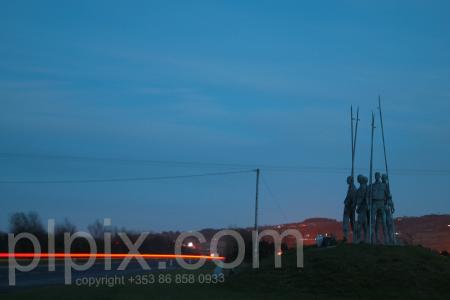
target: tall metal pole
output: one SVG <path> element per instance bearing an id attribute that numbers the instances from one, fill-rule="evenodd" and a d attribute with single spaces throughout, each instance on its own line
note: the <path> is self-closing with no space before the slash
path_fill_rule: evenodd
<path id="1" fill-rule="evenodd" d="M 259 198 L 259 180 L 260 170 L 258 167 L 256 170 L 256 187 L 255 204 L 255 218 L 254 229 L 257 234 L 258 231 L 258 204 Z"/>
<path id="2" fill-rule="evenodd" d="M 380 96 L 378 98 L 378 107 L 379 111 L 380 121 L 382 136 L 382 140 L 384 153 L 385 169 L 386 174 L 388 179 L 387 182 L 387 187 L 389 191 L 389 195 L 390 193 L 390 180 L 388 166 L 386 150 L 384 134 L 384 130 L 382 112 Z M 392 237 L 392 241 L 395 245 L 395 233 L 394 235 L 395 229 L 395 224 L 393 214 L 391 214 L 392 222 L 392 234 L 391 239 Z M 391 209 L 393 208 L 388 208 Z"/>
<path id="3" fill-rule="evenodd" d="M 356 118 L 356 122 L 354 136 L 353 140 L 352 157 L 352 176 L 354 179 L 354 162 L 356 154 L 356 147 L 357 135 L 359 119 L 359 106 L 357 109 Z"/>
<path id="4" fill-rule="evenodd" d="M 352 158 L 351 167 L 351 173 L 352 181 L 354 178 L 354 122 L 353 109 L 351 105 L 351 111 L 350 109 L 351 115 L 350 113 L 351 129 L 351 160 Z"/>
<path id="5" fill-rule="evenodd" d="M 380 95 L 378 98 L 378 106 L 380 118 L 381 131 L 382 135 L 382 140 L 384 153 L 385 167 L 386 174 L 389 179 L 388 165 L 387 160 L 387 159 L 385 143 L 384 132 L 383 120 L 382 113 Z"/>
<path id="6" fill-rule="evenodd" d="M 373 173 L 373 147 L 374 133 L 375 125 L 374 114 L 372 111 L 372 119 L 371 130 L 372 128 L 371 135 L 371 141 L 370 162 L 370 166 L 369 171 L 370 169 L 369 182 L 370 186 L 369 193 L 369 235 L 370 243 L 372 243 L 372 213 L 373 215 L 372 206 L 372 195 L 373 191 L 372 187 Z"/>

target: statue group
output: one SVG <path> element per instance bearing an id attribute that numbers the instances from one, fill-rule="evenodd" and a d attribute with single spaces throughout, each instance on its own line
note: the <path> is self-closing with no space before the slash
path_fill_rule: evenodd
<path id="1" fill-rule="evenodd" d="M 375 174 L 375 182 L 368 185 L 368 178 L 360 174 L 357 176 L 358 188 L 356 187 L 352 176 L 347 177 L 348 191 L 344 203 L 343 226 L 344 240 L 348 241 L 350 230 L 353 230 L 353 243 L 359 243 L 363 242 L 370 243 L 381 243 L 380 236 L 381 236 L 384 244 L 394 244 L 395 240 L 394 219 L 393 221 L 394 206 L 390 192 L 388 178 L 386 174 L 381 175 L 378 171 Z M 355 221 L 355 212 L 358 218 Z"/>
<path id="2" fill-rule="evenodd" d="M 357 189 L 354 183 L 356 143 L 359 119 L 359 107 L 356 111 L 356 119 L 353 114 L 353 107 L 350 108 L 351 134 L 351 176 L 347 176 L 348 191 L 344 202 L 343 227 L 344 241 L 348 241 L 350 229 L 353 231 L 353 242 L 356 243 L 364 242 L 369 243 L 380 243 L 380 237 L 382 234 L 383 244 L 395 244 L 395 234 L 393 214 L 394 212 L 394 206 L 389 186 L 388 175 L 388 167 L 384 135 L 384 131 L 380 97 L 378 97 L 378 105 L 383 147 L 386 174 L 375 173 L 375 181 L 372 183 L 373 160 L 375 117 L 372 111 L 371 136 L 370 165 L 370 183 L 368 178 L 361 174 L 357 176 L 358 187 Z M 358 218 L 355 221 L 355 212 Z"/>

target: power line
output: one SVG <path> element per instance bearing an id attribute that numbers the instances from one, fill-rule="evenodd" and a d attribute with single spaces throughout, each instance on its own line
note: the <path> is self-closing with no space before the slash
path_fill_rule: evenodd
<path id="1" fill-rule="evenodd" d="M 281 167 L 277 168 L 261 168 L 268 172 L 279 172 L 302 173 L 315 173 L 338 174 L 350 174 L 350 168 L 338 167 L 284 167 L 284 168 Z M 432 176 L 434 175 L 438 176 L 443 175 L 450 175 L 450 170 L 440 169 L 442 170 L 432 169 L 390 169 L 390 173 L 397 175 L 417 175 L 421 176 L 424 175 L 428 175 Z M 361 173 L 367 172 L 370 170 L 367 168 L 356 168 L 355 170 Z"/>
<path id="2" fill-rule="evenodd" d="M 107 158 L 83 156 L 57 155 L 37 154 L 15 153 L 0 153 L 0 157 L 8 158 L 12 158 L 14 157 L 18 158 L 41 159 L 55 160 L 76 161 L 92 161 L 105 162 L 114 163 L 112 162 L 122 163 L 145 164 L 153 165 L 176 166 L 174 167 L 182 166 L 186 166 L 190 167 L 194 166 L 199 167 L 224 167 L 239 168 L 256 167 L 256 165 L 245 164 L 227 163 L 223 163 L 191 162 L 183 161 L 161 160 L 134 159 L 122 158 Z"/>
<path id="3" fill-rule="evenodd" d="M 264 186 L 269 193 L 271 197 L 274 201 L 279 209 L 286 223 L 288 223 L 288 219 L 278 200 L 278 199 L 272 191 L 267 182 L 265 179 L 265 178 L 261 173 L 261 178 Z"/>
<path id="4" fill-rule="evenodd" d="M 11 158 L 40 159 L 71 161 L 94 161 L 110 163 L 124 163 L 156 165 L 172 167 L 223 168 L 233 169 L 252 168 L 259 168 L 264 171 L 275 172 L 306 173 L 348 174 L 351 168 L 345 167 L 325 167 L 317 166 L 273 165 L 249 164 L 231 163 L 182 161 L 162 160 L 131 159 L 123 158 L 106 158 L 82 156 L 55 155 L 39 154 L 17 153 L 0 153 L 0 158 L 6 159 Z M 425 176 L 429 175 L 433 176 L 446 175 L 450 175 L 450 169 L 417 169 L 400 168 L 396 169 L 390 169 L 391 173 L 395 175 L 416 175 Z M 360 172 L 368 172 L 367 168 L 356 168 Z"/>
<path id="5" fill-rule="evenodd" d="M 119 182 L 127 182 L 144 181 L 163 180 L 182 179 L 199 177 L 214 176 L 219 176 L 237 174 L 247 173 L 254 172 L 254 170 L 243 170 L 239 171 L 218 172 L 197 174 L 181 175 L 168 176 L 148 177 L 141 177 L 119 178 L 114 178 L 92 179 L 78 179 L 56 180 L 25 180 L 13 181 L 15 180 L 7 181 L 0 181 L 0 184 L 49 184 L 82 183 L 96 183 Z"/>

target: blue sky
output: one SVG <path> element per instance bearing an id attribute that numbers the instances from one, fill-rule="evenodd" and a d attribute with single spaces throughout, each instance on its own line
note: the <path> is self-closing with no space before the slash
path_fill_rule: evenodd
<path id="1" fill-rule="evenodd" d="M 262 169 L 263 175 L 278 201 L 263 187 L 261 193 L 261 223 L 274 224 L 317 216 L 341 218 L 346 174 L 338 171 L 350 165 L 349 105 L 359 105 L 361 117 L 356 164 L 365 174 L 369 164 L 370 114 L 377 106 L 377 95 L 382 95 L 392 188 L 398 216 L 450 212 L 450 196 L 445 190 L 449 183 L 450 153 L 450 4 L 446 1 L 316 1 L 309 3 L 298 1 L 96 1 L 63 2 L 59 1 L 3 2 L 0 7 L 0 180 L 42 180 L 127 177 L 191 174 L 229 170 L 225 167 L 176 166 L 114 161 L 37 158 L 31 155 L 53 155 L 150 160 L 232 163 L 256 166 L 276 165 L 321 167 L 330 172 L 276 172 Z M 253 221 L 254 173 L 218 177 L 152 182 L 77 184 L 1 184 L 0 229 L 6 230 L 8 215 L 16 211 L 37 211 L 44 219 L 68 217 L 82 228 L 97 218 L 111 217 L 115 225 L 138 229 L 158 230 L 251 225 Z M 375 170 L 384 169 L 379 125 L 375 137 Z M 425 174 L 404 169 L 434 170 Z M 9 154 L 24 154 L 32 156 L 13 156 Z"/>

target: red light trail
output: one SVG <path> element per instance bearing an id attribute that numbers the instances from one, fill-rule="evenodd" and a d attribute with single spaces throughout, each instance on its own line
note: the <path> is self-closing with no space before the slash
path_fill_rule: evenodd
<path id="1" fill-rule="evenodd" d="M 184 259 L 195 259 L 218 260 L 223 260 L 226 258 L 219 256 L 195 255 L 190 255 L 162 254 L 130 254 L 114 253 L 110 254 L 104 253 L 99 253 L 95 254 L 89 253 L 0 253 L 0 259 L 12 258 L 27 259 L 32 259 L 36 257 L 45 259 L 52 258 L 84 258 L 88 259 L 92 257 L 99 259 L 111 258 L 112 259 L 123 259 L 129 257 L 131 258 L 136 257 L 140 257 L 146 259 L 177 259 L 175 258 Z"/>

